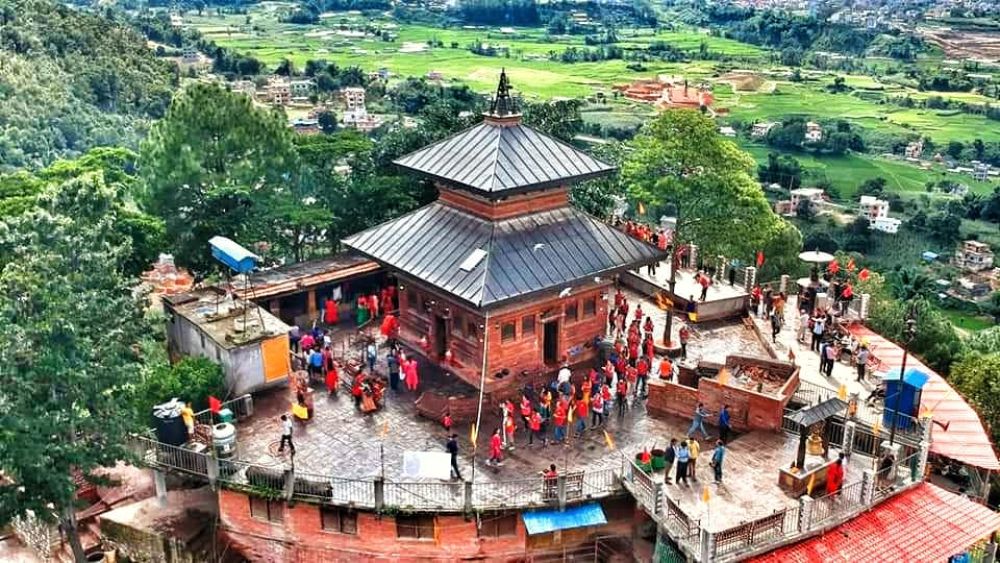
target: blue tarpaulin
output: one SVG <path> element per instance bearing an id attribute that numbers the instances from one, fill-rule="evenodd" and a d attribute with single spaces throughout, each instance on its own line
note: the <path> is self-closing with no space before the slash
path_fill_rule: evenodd
<path id="1" fill-rule="evenodd" d="M 566 508 L 563 512 L 557 509 L 526 512 L 522 515 L 528 535 L 534 535 L 567 529 L 606 524 L 607 520 L 600 504 L 596 503 L 591 503 Z"/>

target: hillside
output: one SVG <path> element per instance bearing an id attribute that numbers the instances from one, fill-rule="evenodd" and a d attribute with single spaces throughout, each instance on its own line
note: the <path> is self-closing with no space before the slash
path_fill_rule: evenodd
<path id="1" fill-rule="evenodd" d="M 94 146 L 109 145 L 135 146 L 149 119 L 161 116 L 166 110 L 177 79 L 173 66 L 155 58 L 144 39 L 126 26 L 111 19 L 77 11 L 48 0 L 0 0 L 0 172 L 19 167 L 40 168 L 58 158 L 76 156 Z"/>

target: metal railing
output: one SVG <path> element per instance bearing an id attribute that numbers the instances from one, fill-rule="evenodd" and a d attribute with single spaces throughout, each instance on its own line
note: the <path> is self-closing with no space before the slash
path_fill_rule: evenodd
<path id="1" fill-rule="evenodd" d="M 465 505 L 464 482 L 459 481 L 455 482 L 385 482 L 384 487 L 384 502 L 386 506 L 398 508 L 405 511 L 423 510 L 444 511 L 462 511 Z"/>
<path id="2" fill-rule="evenodd" d="M 227 487 L 269 497 L 281 497 L 358 508 L 382 509 L 388 507 L 417 511 L 461 512 L 467 509 L 478 510 L 514 509 L 567 503 L 616 495 L 623 492 L 619 470 L 610 468 L 561 475 L 558 479 L 547 479 L 540 476 L 518 480 L 468 483 L 460 482 L 405 482 L 383 481 L 377 478 L 349 479 L 286 469 L 282 466 L 266 466 L 236 459 L 219 459 L 210 454 L 162 443 L 147 435 L 134 435 L 128 441 L 142 464 L 161 470 L 178 472 L 223 484 Z"/>
<path id="3" fill-rule="evenodd" d="M 644 471 L 633 461 L 629 461 L 624 478 L 623 479 L 630 484 L 630 491 L 638 504 L 651 514 L 659 514 L 662 509 L 661 503 L 660 503 L 662 492 L 655 482 L 652 476 Z"/>
<path id="4" fill-rule="evenodd" d="M 810 521 L 807 525 L 807 529 L 822 526 L 828 522 L 846 514 L 856 512 L 863 506 L 862 481 L 858 481 L 843 487 L 837 492 L 819 497 L 814 499 Z"/>
<path id="5" fill-rule="evenodd" d="M 696 541 L 700 532 L 700 519 L 694 519 L 689 517 L 668 495 L 664 494 L 663 497 L 664 501 L 663 506 L 666 527 L 672 532 L 679 541 Z"/>
<path id="6" fill-rule="evenodd" d="M 786 536 L 785 529 L 798 529 L 798 524 L 799 507 L 792 507 L 785 510 L 715 533 L 715 556 L 719 557 L 751 550 L 779 541 Z"/>

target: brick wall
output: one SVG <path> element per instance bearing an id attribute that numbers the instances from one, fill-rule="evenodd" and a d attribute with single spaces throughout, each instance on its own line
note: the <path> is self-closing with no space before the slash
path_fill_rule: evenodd
<path id="1" fill-rule="evenodd" d="M 517 195 L 509 196 L 500 200 L 493 201 L 475 196 L 467 191 L 452 189 L 438 183 L 439 195 L 439 201 L 481 217 L 493 220 L 501 220 L 512 217 L 569 206 L 568 192 L 567 188 L 563 187 Z"/>
<path id="2" fill-rule="evenodd" d="M 699 394 L 697 389 L 658 379 L 654 377 L 648 381 L 649 391 L 646 408 L 654 414 L 671 414 L 691 419 L 694 411 L 699 401 Z"/>
<path id="3" fill-rule="evenodd" d="M 426 540 L 398 539 L 394 517 L 365 512 L 357 512 L 357 535 L 335 533 L 322 529 L 319 506 L 302 502 L 285 508 L 283 523 L 270 523 L 251 517 L 248 496 L 238 492 L 222 490 L 218 493 L 222 534 L 234 548 L 248 559 L 255 562 L 323 563 L 328 562 L 411 562 L 473 560 L 497 563 L 523 559 L 533 549 L 572 547 L 590 542 L 597 536 L 613 534 L 629 537 L 642 520 L 635 508 L 608 512 L 609 525 L 568 531 L 558 534 L 545 534 L 529 538 L 522 520 L 518 514 L 515 535 L 496 538 L 479 538 L 476 521 L 460 515 L 438 515 L 435 519 L 435 538 Z M 624 499 L 604 502 L 624 503 Z M 491 514 L 484 514 L 481 518 L 491 518 Z"/>

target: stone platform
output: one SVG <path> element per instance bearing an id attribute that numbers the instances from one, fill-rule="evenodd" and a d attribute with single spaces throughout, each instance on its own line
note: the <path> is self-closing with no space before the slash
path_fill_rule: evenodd
<path id="1" fill-rule="evenodd" d="M 742 286 L 729 285 L 727 281 L 714 280 L 708 289 L 705 301 L 699 300 L 702 288 L 695 279 L 695 270 L 679 269 L 675 281 L 675 290 L 672 294 L 669 289 L 670 267 L 665 260 L 659 264 L 653 274 L 646 268 L 622 274 L 621 279 L 623 284 L 646 295 L 655 295 L 660 292 L 671 300 L 678 311 L 684 311 L 689 300 L 694 299 L 697 303 L 697 318 L 699 322 L 734 318 L 742 315 L 749 302 L 749 295 Z"/>

